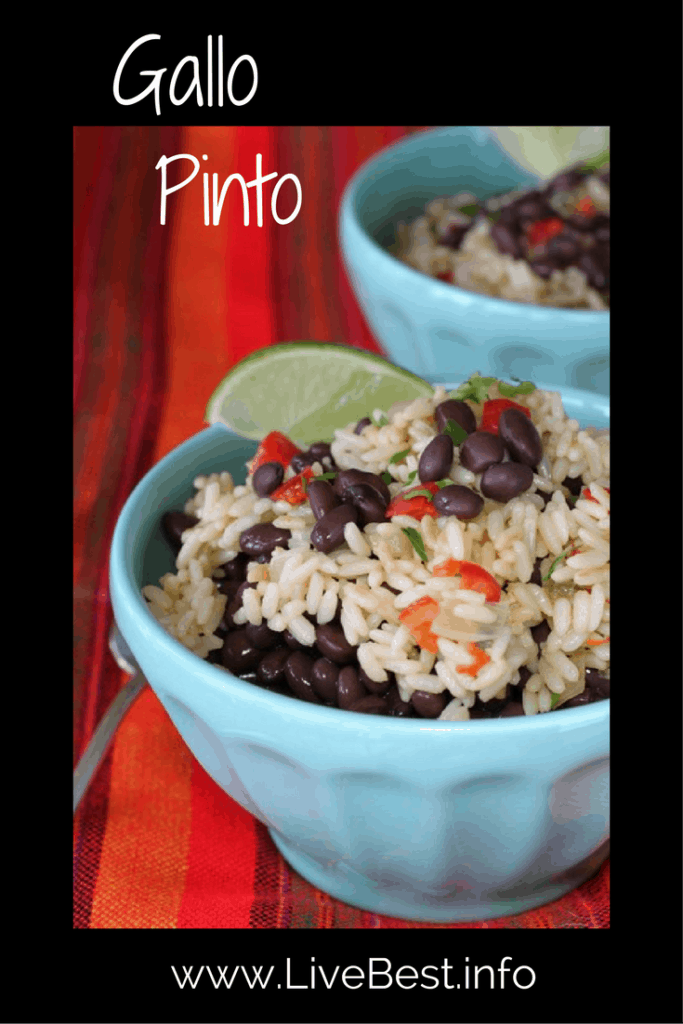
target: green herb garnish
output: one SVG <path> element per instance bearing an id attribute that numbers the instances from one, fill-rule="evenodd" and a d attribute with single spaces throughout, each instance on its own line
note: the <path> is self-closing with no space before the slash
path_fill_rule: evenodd
<path id="1" fill-rule="evenodd" d="M 384 471 L 381 475 L 381 479 L 382 479 L 384 483 L 388 485 L 394 481 L 391 475 L 388 471 Z"/>
<path id="2" fill-rule="evenodd" d="M 429 559 L 428 558 L 420 532 L 414 528 L 403 528 L 402 532 L 407 536 L 421 560 L 425 562 Z"/>
<path id="3" fill-rule="evenodd" d="M 477 203 L 473 203 L 462 206 L 458 208 L 458 212 L 463 214 L 467 216 L 475 217 L 480 208 Z"/>
<path id="4" fill-rule="evenodd" d="M 487 399 L 489 388 L 496 382 L 496 378 L 490 377 L 482 377 L 476 372 L 471 378 L 450 394 L 451 398 L 462 400 L 469 399 L 479 404 Z"/>
<path id="5" fill-rule="evenodd" d="M 312 478 L 310 482 L 327 480 L 335 478 L 337 474 L 337 471 L 333 471 L 331 472 L 327 472 Z"/>
<path id="6" fill-rule="evenodd" d="M 408 455 L 409 455 L 412 449 L 408 449 L 396 453 L 389 458 L 388 463 L 391 464 L 398 463 Z"/>
<path id="7" fill-rule="evenodd" d="M 449 419 L 443 431 L 443 433 L 451 437 L 454 445 L 459 445 L 468 437 L 467 433 L 456 421 Z"/>
<path id="8" fill-rule="evenodd" d="M 440 490 L 444 487 L 452 485 L 453 481 L 449 478 L 446 478 L 435 482 Z"/>
<path id="9" fill-rule="evenodd" d="M 588 171 L 593 172 L 605 166 L 610 160 L 610 150 L 607 149 L 596 155 L 588 158 L 582 162 L 583 169 Z"/>
<path id="10" fill-rule="evenodd" d="M 511 385 L 501 381 L 498 384 L 498 389 L 503 396 L 510 398 L 518 394 L 528 394 L 536 390 L 535 385 L 528 381 L 521 381 L 516 385 Z"/>
<path id="11" fill-rule="evenodd" d="M 409 500 L 415 497 L 420 496 L 426 496 L 430 501 L 433 497 L 433 493 L 425 489 L 419 489 L 409 493 L 405 493 L 401 496 L 406 500 Z"/>
<path id="12" fill-rule="evenodd" d="M 410 484 L 416 479 L 418 472 L 417 468 L 410 473 L 409 474 L 406 481 L 409 485 Z"/>
<path id="13" fill-rule="evenodd" d="M 493 223 L 496 223 L 500 218 L 502 214 L 502 210 L 498 210 L 494 211 L 486 210 L 487 216 Z"/>
<path id="14" fill-rule="evenodd" d="M 571 549 L 566 550 L 568 551 L 563 552 L 555 559 L 546 575 L 542 577 L 543 581 L 547 581 L 551 576 L 558 564 L 569 554 Z"/>
<path id="15" fill-rule="evenodd" d="M 560 699 L 561 695 L 562 694 L 556 693 L 552 693 L 551 698 L 551 709 L 555 707 Z"/>
<path id="16" fill-rule="evenodd" d="M 387 417 L 382 413 L 379 418 L 374 422 L 377 427 L 381 427 L 387 425 L 388 425 L 389 421 Z"/>

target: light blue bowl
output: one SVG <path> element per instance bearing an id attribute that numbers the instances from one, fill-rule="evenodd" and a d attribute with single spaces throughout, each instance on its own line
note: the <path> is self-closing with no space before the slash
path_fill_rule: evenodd
<path id="1" fill-rule="evenodd" d="M 238 483 L 245 479 L 245 461 L 253 455 L 256 445 L 217 426 L 200 432 L 166 456 L 135 488 L 118 519 L 111 550 L 110 583 L 115 619 L 148 680 L 193 754 L 221 788 L 267 826 L 285 859 L 313 884 L 343 901 L 375 912 L 411 919 L 440 922 L 467 921 L 518 913 L 559 897 L 592 875 L 607 854 L 609 831 L 609 701 L 535 717 L 451 723 L 430 720 L 375 717 L 318 706 L 269 692 L 236 678 L 197 658 L 164 632 L 148 610 L 139 588 L 173 569 L 173 556 L 159 529 L 162 513 L 183 507 L 197 474 L 228 469 Z M 609 403 L 602 397 L 561 388 L 567 412 L 583 424 L 608 425 Z"/>
<path id="2" fill-rule="evenodd" d="M 484 199 L 515 187 L 531 187 L 538 181 L 506 154 L 486 128 L 458 127 L 418 133 L 390 147 L 362 166 L 350 181 L 341 201 L 339 225 L 341 248 L 346 270 L 358 301 L 376 338 L 394 362 L 422 376 L 466 378 L 476 371 L 505 378 L 542 379 L 555 386 L 566 385 L 609 395 L 609 311 L 567 310 L 517 303 L 469 292 L 419 273 L 385 251 L 394 240 L 397 222 L 411 220 L 423 212 L 426 203 L 435 197 L 469 191 Z"/>

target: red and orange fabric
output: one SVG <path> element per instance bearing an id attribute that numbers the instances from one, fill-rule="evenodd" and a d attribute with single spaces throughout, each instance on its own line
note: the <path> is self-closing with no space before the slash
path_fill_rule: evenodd
<path id="1" fill-rule="evenodd" d="M 401 127 L 205 128 L 75 128 L 74 132 L 74 497 L 74 766 L 125 677 L 107 650 L 111 621 L 107 561 L 114 523 L 132 487 L 156 461 L 201 427 L 207 398 L 231 366 L 254 350 L 274 342 L 304 339 L 341 342 L 379 352 L 354 300 L 335 243 L 338 202 L 345 183 L 362 161 L 414 128 Z M 220 790 L 194 759 L 149 688 L 131 708 L 74 819 L 74 927 L 79 928 L 432 928 L 351 908 L 306 883 L 281 857 L 265 828 Z M 166 226 L 159 223 L 158 157 L 179 153 L 208 154 L 208 170 L 253 176 L 256 152 L 263 154 L 263 172 L 295 173 L 301 181 L 305 202 L 292 225 L 242 226 L 240 193 L 228 194 L 219 226 L 204 226 L 201 180 L 169 196 Z M 516 917 L 451 927 L 524 928 L 609 927 L 609 862 L 594 878 L 556 903 Z"/>

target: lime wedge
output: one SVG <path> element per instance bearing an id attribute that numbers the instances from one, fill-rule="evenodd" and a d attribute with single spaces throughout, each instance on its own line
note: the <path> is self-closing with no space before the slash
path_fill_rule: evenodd
<path id="1" fill-rule="evenodd" d="M 252 354 L 236 365 L 220 383 L 209 400 L 205 418 L 210 425 L 220 423 L 239 435 L 259 440 L 272 430 L 278 430 L 300 445 L 308 445 L 318 440 L 331 440 L 335 430 L 371 414 L 374 409 L 388 410 L 393 403 L 431 394 L 434 389 L 424 380 L 372 353 L 337 344 L 300 341 L 273 345 Z"/>
<path id="2" fill-rule="evenodd" d="M 503 148 L 524 167 L 543 178 L 549 178 L 566 167 L 597 156 L 609 148 L 609 126 L 489 126 Z"/>

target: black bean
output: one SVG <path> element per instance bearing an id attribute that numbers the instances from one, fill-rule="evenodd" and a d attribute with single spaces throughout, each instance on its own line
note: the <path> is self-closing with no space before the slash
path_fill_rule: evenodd
<path id="1" fill-rule="evenodd" d="M 299 650 L 292 652 L 285 663 L 285 676 L 290 687 L 297 697 L 306 701 L 319 704 L 320 700 L 313 688 L 312 682 L 313 658 Z"/>
<path id="2" fill-rule="evenodd" d="M 368 417 L 365 417 L 359 420 L 355 428 L 354 433 L 360 435 L 365 427 L 371 425 L 372 420 Z"/>
<path id="3" fill-rule="evenodd" d="M 182 541 L 181 536 L 183 532 L 197 525 L 199 521 L 196 517 L 187 514 L 181 511 L 172 511 L 164 514 L 162 518 L 162 529 L 167 539 L 178 552 L 182 545 Z"/>
<path id="4" fill-rule="evenodd" d="M 573 191 L 585 178 L 588 173 L 578 167 L 574 167 L 561 172 L 554 178 L 550 182 L 544 191 L 544 195 L 555 195 L 559 193 Z"/>
<path id="5" fill-rule="evenodd" d="M 222 650 L 222 662 L 225 668 L 237 675 L 256 668 L 262 657 L 262 651 L 255 647 L 248 638 L 245 629 L 238 629 L 231 632 L 226 636 Z"/>
<path id="6" fill-rule="evenodd" d="M 317 461 L 321 461 L 325 457 L 331 457 L 331 444 L 328 442 L 318 441 L 320 442 L 315 442 L 309 446 L 309 453 L 315 457 Z"/>
<path id="7" fill-rule="evenodd" d="M 359 681 L 357 669 L 350 664 L 340 670 L 337 682 L 337 701 L 340 708 L 348 710 L 354 703 L 368 695 L 364 685 Z"/>
<path id="8" fill-rule="evenodd" d="M 568 490 L 571 495 L 575 496 L 579 495 L 583 486 L 583 482 L 581 476 L 575 477 L 571 477 L 567 476 L 562 482 L 561 486 L 563 486 Z"/>
<path id="9" fill-rule="evenodd" d="M 474 431 L 462 444 L 460 448 L 460 462 L 467 469 L 476 474 L 483 472 L 490 466 L 502 462 L 505 454 L 505 445 L 499 436 L 486 431 Z"/>
<path id="10" fill-rule="evenodd" d="M 236 580 L 223 579 L 218 582 L 217 587 L 219 593 L 224 595 L 227 597 L 226 608 L 235 596 L 240 586 L 240 582 Z"/>
<path id="11" fill-rule="evenodd" d="M 287 628 L 282 633 L 282 638 L 288 647 L 292 650 L 303 650 L 309 653 L 314 652 L 314 647 L 303 644 L 297 639 L 293 635 Z"/>
<path id="12" fill-rule="evenodd" d="M 359 514 L 358 523 L 361 528 L 370 523 L 377 523 L 386 521 L 386 510 L 387 506 L 376 490 L 368 484 L 357 484 L 346 488 L 344 495 L 344 502 L 353 506 L 357 509 Z"/>
<path id="13" fill-rule="evenodd" d="M 491 226 L 490 234 L 500 253 L 511 255 L 513 258 L 518 259 L 522 256 L 522 250 L 519 242 L 510 227 L 500 220 Z"/>
<path id="14" fill-rule="evenodd" d="M 573 262 L 579 255 L 580 251 L 579 245 L 571 236 L 564 232 L 562 232 L 550 240 L 547 246 L 547 252 L 548 256 L 558 263 L 560 267 L 567 266 Z"/>
<path id="15" fill-rule="evenodd" d="M 311 531 L 310 540 L 314 548 L 326 555 L 344 543 L 344 528 L 347 523 L 358 521 L 359 514 L 357 509 L 352 505 L 345 504 L 332 509 L 320 518 Z"/>
<path id="16" fill-rule="evenodd" d="M 598 696 L 604 699 L 609 698 L 610 694 L 610 680 L 606 677 L 600 674 L 598 670 L 588 666 L 585 670 L 585 678 L 586 686 Z"/>
<path id="17" fill-rule="evenodd" d="M 537 276 L 545 280 L 549 279 L 554 271 L 559 269 L 558 265 L 548 257 L 542 257 L 537 260 L 533 260 L 530 264 L 531 268 Z"/>
<path id="18" fill-rule="evenodd" d="M 290 649 L 286 647 L 281 647 L 269 652 L 262 657 L 257 669 L 257 677 L 263 683 L 269 685 L 282 682 L 285 678 L 285 665 L 288 659 L 292 655 Z"/>
<path id="19" fill-rule="evenodd" d="M 453 399 L 448 399 L 437 406 L 435 410 L 435 417 L 437 426 L 439 431 L 443 432 L 447 424 L 448 420 L 453 420 L 469 434 L 476 430 L 476 419 L 473 411 L 466 402 Z"/>
<path id="20" fill-rule="evenodd" d="M 546 619 L 543 619 L 540 623 L 530 628 L 531 635 L 535 642 L 540 652 L 548 637 L 551 631 L 550 626 Z"/>
<path id="21" fill-rule="evenodd" d="M 308 484 L 307 495 L 312 510 L 315 516 L 316 520 L 320 519 L 328 512 L 339 505 L 340 501 L 329 482 L 324 480 L 314 480 Z"/>
<path id="22" fill-rule="evenodd" d="M 530 191 L 530 192 L 516 200 L 512 203 L 512 210 L 521 222 L 526 221 L 533 222 L 544 219 L 555 215 L 544 196 L 539 191 Z"/>
<path id="23" fill-rule="evenodd" d="M 452 484 L 445 486 L 434 495 L 432 502 L 439 515 L 446 516 L 455 516 L 461 520 L 467 520 L 478 516 L 484 506 L 484 502 L 480 495 L 465 486 Z"/>
<path id="24" fill-rule="evenodd" d="M 602 172 L 599 176 L 601 181 L 608 186 L 610 185 L 610 169 L 608 168 Z"/>
<path id="25" fill-rule="evenodd" d="M 580 694 L 568 700 L 558 709 L 584 706 L 594 702 L 594 698 L 591 690 L 587 688 Z"/>
<path id="26" fill-rule="evenodd" d="M 498 428 L 500 437 L 507 448 L 512 459 L 517 462 L 535 469 L 543 455 L 542 443 L 539 433 L 532 421 L 526 414 L 515 408 L 507 408 L 500 415 Z"/>
<path id="27" fill-rule="evenodd" d="M 386 701 L 389 708 L 389 715 L 393 717 L 415 717 L 416 712 L 411 703 L 402 701 L 397 687 L 393 685 L 386 695 Z"/>
<path id="28" fill-rule="evenodd" d="M 393 675 L 389 674 L 387 680 L 383 682 L 379 682 L 371 679 L 363 669 L 359 667 L 357 671 L 359 679 L 370 693 L 380 696 L 384 696 L 389 691 L 393 684 Z"/>
<path id="29" fill-rule="evenodd" d="M 418 468 L 419 479 L 423 483 L 432 482 L 444 478 L 451 469 L 454 446 L 452 438 L 446 434 L 439 434 L 428 443 L 420 457 Z"/>
<path id="30" fill-rule="evenodd" d="M 245 590 L 257 587 L 255 583 L 244 582 L 239 584 L 233 595 L 226 604 L 226 608 L 220 624 L 223 629 L 233 629 L 235 625 L 233 617 L 236 612 L 242 607 L 242 596 Z"/>
<path id="31" fill-rule="evenodd" d="M 330 661 L 328 658 L 322 657 L 315 660 L 312 670 L 311 682 L 315 691 L 324 701 L 337 704 L 337 681 L 339 676 L 340 670 L 339 666 Z"/>
<path id="32" fill-rule="evenodd" d="M 586 276 L 590 285 L 599 290 L 604 289 L 608 281 L 608 276 L 595 250 L 585 253 L 580 257 L 578 265 Z"/>
<path id="33" fill-rule="evenodd" d="M 391 499 L 387 484 L 378 475 L 356 469 L 350 469 L 339 472 L 334 482 L 334 491 L 343 500 L 344 493 L 348 487 L 363 483 L 372 487 L 378 492 L 388 506 Z"/>
<path id="34" fill-rule="evenodd" d="M 488 467 L 483 474 L 480 483 L 480 488 L 485 497 L 504 503 L 529 489 L 533 482 L 533 470 L 527 465 L 514 462 L 508 462 Z"/>
<path id="35" fill-rule="evenodd" d="M 514 701 L 510 700 L 507 704 L 500 712 L 498 716 L 500 718 L 507 717 L 520 716 L 524 716 L 524 710 L 522 702 L 518 701 Z"/>
<path id="36" fill-rule="evenodd" d="M 247 554 L 240 552 L 235 558 L 221 566 L 225 574 L 224 580 L 243 582 L 246 578 L 248 565 L 250 560 Z"/>
<path id="37" fill-rule="evenodd" d="M 278 528 L 271 523 L 257 524 L 242 532 L 240 536 L 240 549 L 255 558 L 264 555 L 271 556 L 276 547 L 287 548 L 287 543 L 291 535 L 290 530 Z"/>
<path id="38" fill-rule="evenodd" d="M 247 637 L 253 646 L 261 650 L 268 650 L 281 645 L 283 635 L 270 629 L 266 621 L 262 621 L 258 626 L 248 623 L 245 628 Z"/>
<path id="39" fill-rule="evenodd" d="M 465 235 L 469 230 L 473 222 L 463 223 L 451 222 L 437 240 L 439 244 L 455 250 L 459 248 L 462 241 Z"/>
<path id="40" fill-rule="evenodd" d="M 389 715 L 389 708 L 384 698 L 374 695 L 368 695 L 350 705 L 348 710 L 355 712 L 366 714 L 385 715 Z"/>
<path id="41" fill-rule="evenodd" d="M 517 691 L 521 693 L 532 674 L 531 669 L 524 665 L 519 668 L 519 682 L 516 684 L 510 684 L 513 691 Z"/>
<path id="42" fill-rule="evenodd" d="M 426 691 L 416 690 L 411 696 L 411 702 L 420 717 L 429 718 L 437 718 L 445 708 L 451 698 L 450 693 L 431 693 Z"/>
<path id="43" fill-rule="evenodd" d="M 294 455 L 290 461 L 290 465 L 293 471 L 297 474 L 301 472 L 305 467 L 310 466 L 315 462 L 320 460 L 309 452 L 302 452 Z"/>
<path id="44" fill-rule="evenodd" d="M 252 484 L 255 491 L 260 497 L 264 497 L 268 495 L 278 487 L 282 482 L 284 475 L 284 468 L 281 463 L 274 461 L 262 464 L 255 472 L 252 479 Z"/>
<path id="45" fill-rule="evenodd" d="M 354 661 L 357 653 L 357 648 L 349 644 L 344 634 L 342 627 L 333 623 L 328 623 L 316 626 L 316 644 L 321 654 L 335 663 L 344 665 Z"/>
<path id="46" fill-rule="evenodd" d="M 530 578 L 530 582 L 539 586 L 542 586 L 541 565 L 543 560 L 540 558 L 536 558 L 534 564 L 532 574 Z"/>

